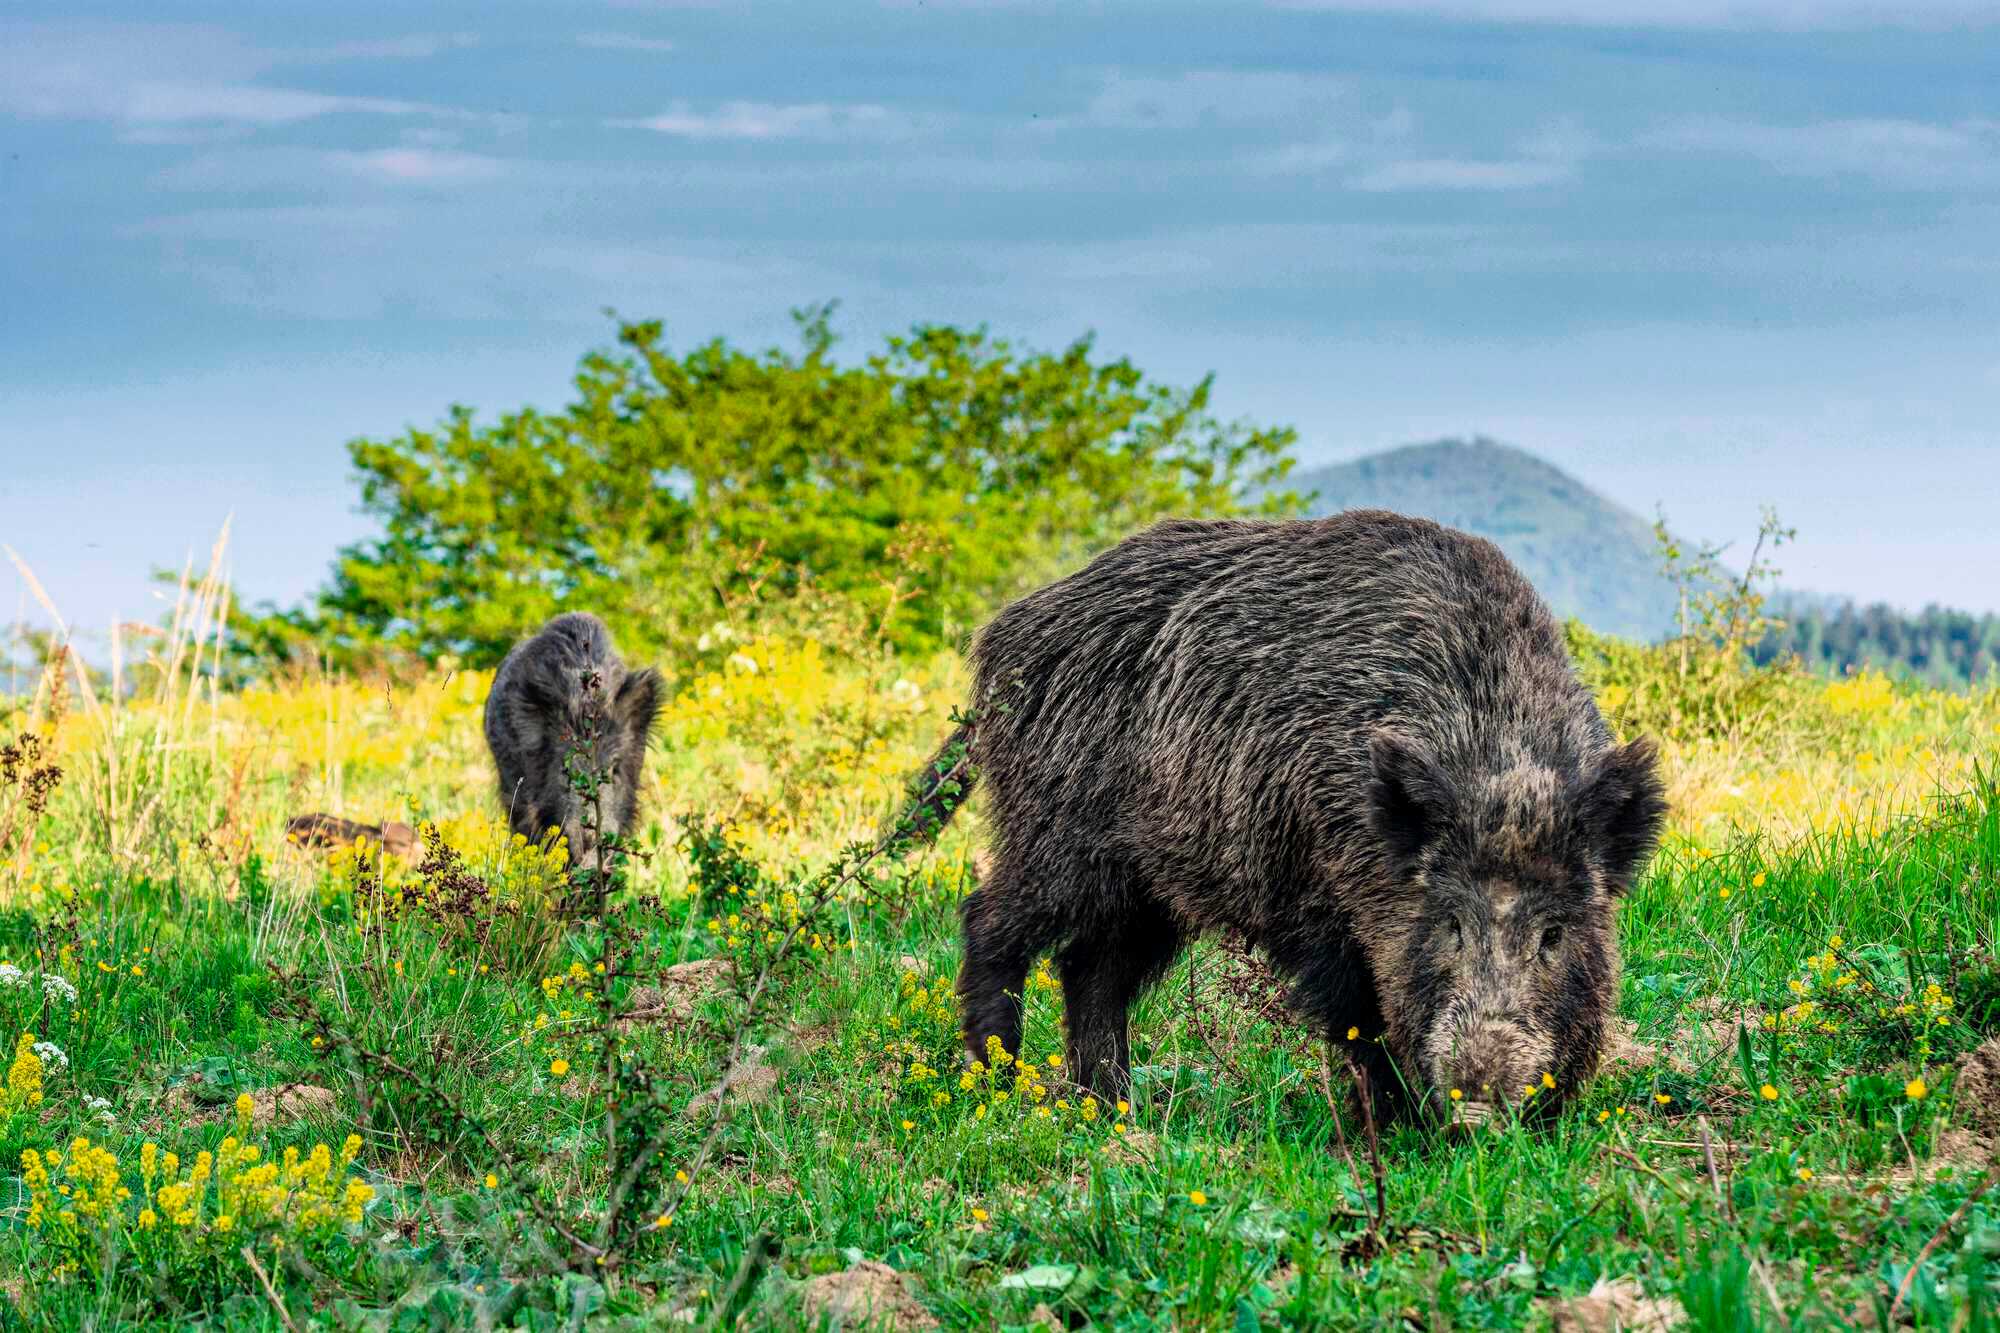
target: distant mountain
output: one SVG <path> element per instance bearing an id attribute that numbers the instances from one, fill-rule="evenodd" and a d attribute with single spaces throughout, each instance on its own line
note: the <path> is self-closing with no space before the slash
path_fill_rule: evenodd
<path id="1" fill-rule="evenodd" d="M 1343 463 L 1295 471 L 1286 484 L 1310 500 L 1308 512 L 1317 517 L 1352 508 L 1383 508 L 1431 519 L 1491 539 L 1509 556 L 1562 618 L 1575 616 L 1597 631 L 1649 641 L 1670 632 L 1674 623 L 1678 594 L 1661 574 L 1651 525 L 1554 466 L 1521 449 L 1479 438 L 1408 445 Z"/>

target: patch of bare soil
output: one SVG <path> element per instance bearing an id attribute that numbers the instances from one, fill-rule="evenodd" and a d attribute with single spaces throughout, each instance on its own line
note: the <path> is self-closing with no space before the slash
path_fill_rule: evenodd
<path id="1" fill-rule="evenodd" d="M 627 1012 L 621 1020 L 628 1026 L 644 1023 L 685 1022 L 705 1000 L 726 990 L 735 982 L 734 964 L 727 959 L 701 959 L 674 965 L 661 974 L 660 986 L 644 985 L 634 988 L 628 1000 Z"/>
<path id="2" fill-rule="evenodd" d="M 412 859 L 418 847 L 416 832 L 409 824 L 393 821 L 374 826 L 324 813 L 312 813 L 292 817 L 287 823 L 286 840 L 291 845 L 327 850 L 351 845 L 364 838 L 399 858 Z"/>
<path id="3" fill-rule="evenodd" d="M 686 1105 L 685 1113 L 690 1116 L 699 1115 L 711 1109 L 725 1097 L 735 1103 L 754 1104 L 767 1100 L 780 1082 L 780 1072 L 767 1061 L 768 1053 L 765 1048 L 753 1046 L 747 1049 L 742 1059 L 715 1087 L 694 1096 Z"/>
<path id="4" fill-rule="evenodd" d="M 1686 1313 L 1678 1301 L 1670 1297 L 1660 1298 L 1648 1297 L 1640 1283 L 1631 1277 L 1598 1281 L 1588 1294 L 1581 1297 L 1554 1300 L 1547 1303 L 1556 1333 L 1665 1333 L 1686 1323 Z"/>
<path id="5" fill-rule="evenodd" d="M 1606 1042 L 1603 1063 L 1607 1069 L 1620 1066 L 1633 1071 L 1642 1071 L 1654 1066 L 1659 1054 L 1655 1047 L 1637 1042 L 1636 1028 L 1630 1021 L 1621 1019 L 1615 1020 Z"/>
<path id="6" fill-rule="evenodd" d="M 253 1124 L 265 1124 L 274 1121 L 330 1115 L 337 1103 L 333 1090 L 307 1083 L 290 1083 L 251 1092 Z M 236 1113 L 233 1103 L 206 1103 L 197 1098 L 194 1081 L 170 1088 L 164 1099 L 164 1108 L 197 1123 L 212 1123 L 233 1118 Z"/>
<path id="7" fill-rule="evenodd" d="M 938 1328 L 938 1322 L 910 1293 L 901 1274 L 884 1263 L 864 1261 L 843 1272 L 814 1277 L 804 1285 L 803 1312 L 808 1327 L 820 1327 L 823 1321 L 831 1328 L 887 1328 L 897 1330 L 921 1330 Z"/>
<path id="8" fill-rule="evenodd" d="M 1159 1156 L 1159 1141 L 1153 1134 L 1142 1130 L 1128 1129 L 1128 1133 L 1121 1135 L 1114 1133 L 1106 1140 L 1103 1150 L 1106 1160 L 1117 1164 L 1128 1164 L 1152 1161 Z"/>
<path id="9" fill-rule="evenodd" d="M 1966 1055 L 1960 1063 L 1954 1087 L 1957 1110 L 1962 1124 L 1990 1136 L 2000 1130 L 2000 1038 L 1992 1038 Z"/>

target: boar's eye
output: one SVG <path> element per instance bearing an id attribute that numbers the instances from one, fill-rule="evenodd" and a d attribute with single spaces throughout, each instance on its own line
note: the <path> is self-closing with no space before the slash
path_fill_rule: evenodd
<path id="1" fill-rule="evenodd" d="M 1550 925 L 1543 932 L 1540 946 L 1541 952 L 1545 955 L 1552 955 L 1560 946 L 1563 934 L 1563 929 L 1561 925 Z"/>
<path id="2" fill-rule="evenodd" d="M 1448 918 L 1449 932 L 1449 947 L 1456 952 L 1464 948 L 1464 932 L 1462 923 L 1456 915 Z"/>

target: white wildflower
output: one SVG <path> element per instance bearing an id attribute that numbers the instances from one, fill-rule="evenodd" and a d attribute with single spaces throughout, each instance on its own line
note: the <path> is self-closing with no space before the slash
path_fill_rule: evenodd
<path id="1" fill-rule="evenodd" d="M 42 982 L 44 993 L 47 998 L 73 1004 L 78 1000 L 78 992 L 75 986 L 62 976 L 52 973 L 43 975 Z"/>
<path id="2" fill-rule="evenodd" d="M 66 1069 L 69 1063 L 68 1058 L 61 1048 L 51 1041 L 35 1042 L 32 1049 L 45 1065 L 57 1069 Z"/>
<path id="3" fill-rule="evenodd" d="M 889 692 L 891 699 L 897 704 L 913 712 L 919 710 L 923 704 L 923 693 L 920 687 L 907 679 L 899 678 L 891 686 Z"/>
<path id="4" fill-rule="evenodd" d="M 758 673 L 759 667 L 755 659 L 748 655 L 740 652 L 731 655 L 727 663 L 744 673 L 753 675 Z"/>
<path id="5" fill-rule="evenodd" d="M 12 989 L 24 989 L 28 984 L 27 974 L 11 963 L 0 963 L 0 986 Z"/>

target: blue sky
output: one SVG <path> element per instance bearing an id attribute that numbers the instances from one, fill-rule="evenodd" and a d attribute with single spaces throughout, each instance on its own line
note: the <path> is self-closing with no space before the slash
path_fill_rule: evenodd
<path id="1" fill-rule="evenodd" d="M 1299 427 L 1304 460 L 1331 460 L 1410 440 L 1482 431 L 1540 452 L 1625 504 L 1712 540 L 1745 536 L 1768 500 L 1802 531 L 1783 563 L 1792 584 L 1904 604 L 2000 605 L 2000 9 L 1986 0 L 1334 0 L 1268 4 L 1066 3 L 380 5 L 9 5 L 0 24 L 0 530 L 81 626 L 156 615 L 147 571 L 201 547 L 233 511 L 235 577 L 251 597 L 296 598 L 321 577 L 337 544 L 363 534 L 343 443 L 433 421 L 455 401 L 490 411 L 562 401 L 576 358 L 610 334 L 604 310 L 664 319 L 677 347 L 722 334 L 757 346 L 788 339 L 790 307 L 836 297 L 850 350 L 921 320 L 983 322 L 1020 342 L 1053 347 L 1085 331 L 1168 380 L 1215 372 L 1223 411 Z"/>

